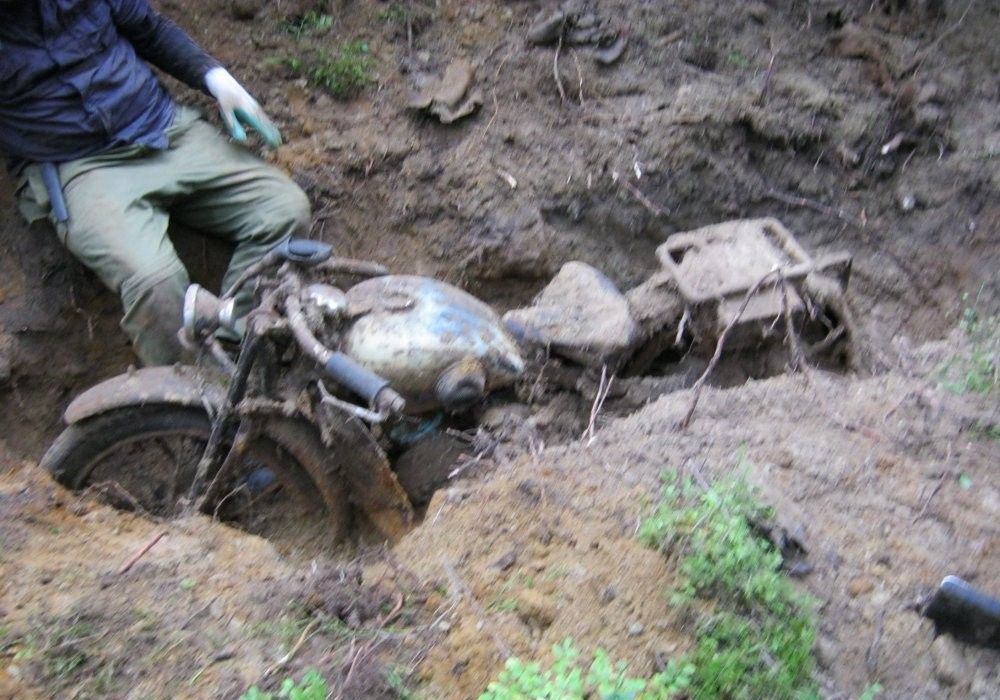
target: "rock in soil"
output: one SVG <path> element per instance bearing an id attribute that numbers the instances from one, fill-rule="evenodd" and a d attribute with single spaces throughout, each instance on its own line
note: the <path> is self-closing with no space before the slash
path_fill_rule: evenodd
<path id="1" fill-rule="evenodd" d="M 504 317 L 504 322 L 520 339 L 591 367 L 599 367 L 630 347 L 636 335 L 636 325 L 629 312 L 629 306 L 624 296 L 604 274 L 591 266 L 580 262 L 571 262 L 565 264 L 552 282 L 545 288 L 531 307 L 508 312 Z"/>

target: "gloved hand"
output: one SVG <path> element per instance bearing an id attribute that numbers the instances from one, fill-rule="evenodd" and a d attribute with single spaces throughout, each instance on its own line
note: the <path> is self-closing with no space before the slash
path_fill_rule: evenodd
<path id="1" fill-rule="evenodd" d="M 263 111 L 259 104 L 236 80 L 227 70 L 221 67 L 215 67 L 206 73 L 204 78 L 207 89 L 218 101 L 223 120 L 231 135 L 236 140 L 242 142 L 246 140 L 247 135 L 243 124 L 258 131 L 268 146 L 275 149 L 283 143 L 279 130 Z"/>

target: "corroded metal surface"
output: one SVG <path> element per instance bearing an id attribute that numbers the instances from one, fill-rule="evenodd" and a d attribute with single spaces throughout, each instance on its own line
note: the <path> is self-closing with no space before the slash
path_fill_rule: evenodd
<path id="1" fill-rule="evenodd" d="M 674 279 L 679 293 L 691 315 L 691 331 L 700 343 L 710 347 L 728 325 L 737 323 L 728 337 L 730 347 L 755 343 L 782 319 L 785 302 L 781 288 L 771 285 L 759 290 L 740 313 L 746 293 L 776 268 L 790 284 L 787 289 L 789 310 L 795 317 L 802 313 L 804 304 L 794 285 L 814 269 L 814 263 L 788 230 L 776 218 L 730 221 L 670 236 L 656 251 L 665 271 Z"/>
<path id="2" fill-rule="evenodd" d="M 356 418 L 345 418 L 344 413 L 325 406 L 321 432 L 329 463 L 337 468 L 347 486 L 351 501 L 355 503 L 375 526 L 390 540 L 396 540 L 412 528 L 415 518 L 412 504 L 393 472 L 386 454 L 378 445 L 367 428 Z"/>
<path id="3" fill-rule="evenodd" d="M 162 404 L 169 404 L 213 409 L 223 403 L 225 395 L 223 386 L 201 371 L 187 366 L 153 367 L 135 370 L 109 379 L 89 389 L 75 399 L 65 411 L 64 419 L 67 424 L 72 424 L 101 413 L 118 408 Z"/>
<path id="4" fill-rule="evenodd" d="M 344 336 L 343 351 L 374 372 L 390 381 L 391 385 L 408 399 L 420 403 L 432 397 L 435 385 L 442 373 L 456 363 L 471 358 L 480 362 L 486 374 L 487 389 L 491 390 L 512 383 L 524 368 L 516 343 L 505 331 L 498 316 L 491 308 L 458 288 L 431 279 L 412 276 L 387 276 L 366 281 L 347 291 L 348 313 L 355 320 Z"/>

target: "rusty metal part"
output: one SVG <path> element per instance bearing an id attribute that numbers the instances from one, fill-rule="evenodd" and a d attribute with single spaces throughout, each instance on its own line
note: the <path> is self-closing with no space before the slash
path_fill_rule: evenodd
<path id="1" fill-rule="evenodd" d="M 322 403 L 344 411 L 349 416 L 357 417 L 369 423 L 375 424 L 384 422 L 387 418 L 386 414 L 375 412 L 360 406 L 342 400 L 333 395 L 326 387 L 322 381 L 318 380 L 317 385 L 321 398 Z"/>
<path id="2" fill-rule="evenodd" d="M 319 410 L 323 417 L 320 422 L 325 452 L 330 464 L 339 469 L 347 485 L 352 499 L 361 509 L 375 526 L 388 538 L 394 541 L 411 529 L 415 518 L 412 504 L 393 472 L 386 454 L 378 445 L 367 428 L 360 420 L 352 418 L 345 419 L 343 412 L 323 404 Z"/>
<path id="3" fill-rule="evenodd" d="M 774 218 L 732 221 L 670 236 L 657 250 L 657 255 L 666 272 L 672 276 L 680 294 L 691 314 L 691 332 L 700 344 L 710 346 L 731 323 L 743 306 L 744 296 L 763 277 L 778 268 L 788 283 L 788 305 L 793 316 L 800 316 L 806 306 L 796 289 L 804 278 L 815 269 L 815 264 L 786 228 Z M 761 290 L 750 300 L 728 338 L 730 347 L 745 346 L 760 341 L 783 316 L 784 302 L 781 289 L 773 286 Z"/>
<path id="4" fill-rule="evenodd" d="M 161 404 L 168 404 L 203 408 L 212 416 L 225 399 L 224 386 L 213 377 L 198 369 L 187 366 L 167 367 L 153 367 L 135 370 L 109 379 L 84 392 L 71 403 L 64 413 L 64 421 L 70 425 L 104 412 L 120 408 Z"/>
<path id="5" fill-rule="evenodd" d="M 347 274 L 362 277 L 377 277 L 389 274 L 389 270 L 381 264 L 368 261 L 338 257 L 333 257 L 318 266 L 318 269 L 331 274 Z"/>
<path id="6" fill-rule="evenodd" d="M 344 386 L 360 396 L 376 408 L 379 412 L 402 413 L 405 409 L 405 400 L 389 385 L 389 381 L 361 365 L 344 353 L 331 350 L 318 340 L 310 328 L 299 299 L 290 295 L 285 301 L 288 321 L 297 342 L 304 351 L 321 365 L 328 374 Z"/>
<path id="7" fill-rule="evenodd" d="M 512 383 L 523 370 L 523 363 L 516 344 L 506 331 L 496 313 L 487 305 L 456 287 L 431 279 L 413 276 L 393 275 L 363 282 L 347 290 L 349 315 L 355 320 L 344 332 L 342 350 L 372 371 L 385 378 L 415 407 L 436 407 L 435 386 L 441 374 L 457 362 L 470 358 L 480 361 L 486 373 L 486 386 L 489 391 Z"/>
<path id="8" fill-rule="evenodd" d="M 293 457 L 306 473 L 319 492 L 327 510 L 331 531 L 330 537 L 334 540 L 339 539 L 346 530 L 350 515 L 348 499 L 340 463 L 333 451 L 327 448 L 316 427 L 304 420 L 272 417 L 262 423 L 261 432 Z M 352 495 L 352 499 L 364 508 L 362 501 Z"/>
<path id="9" fill-rule="evenodd" d="M 218 487 L 242 461 L 253 441 L 259 433 L 259 427 L 252 421 L 243 421 L 236 434 L 223 462 L 213 476 L 207 487 L 196 499 L 193 507 L 195 512 L 205 512 L 205 505 L 215 498 Z"/>

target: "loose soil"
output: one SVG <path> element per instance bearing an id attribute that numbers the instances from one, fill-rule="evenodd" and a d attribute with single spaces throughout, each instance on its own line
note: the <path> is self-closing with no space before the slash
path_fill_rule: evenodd
<path id="1" fill-rule="evenodd" d="M 840 376 L 814 371 L 706 391 L 688 431 L 675 430 L 691 393 L 667 393 L 628 417 L 625 401 L 600 416 L 596 439 L 580 442 L 590 406 L 565 394 L 550 395 L 503 418 L 518 439 L 472 467 L 431 501 L 423 525 L 392 549 L 357 545 L 330 561 L 280 557 L 269 543 L 203 519 L 159 524 L 59 490 L 33 464 L 59 428 L 61 408 L 83 387 L 126 368 L 132 356 L 117 326 L 118 302 L 64 252 L 44 226 L 26 229 L 15 216 L 11 181 L 0 187 L 0 538 L 0 697 L 235 697 L 253 682 L 272 687 L 286 675 L 318 667 L 344 697 L 396 697 L 403 681 L 427 697 L 472 698 L 496 675 L 506 651 L 544 659 L 551 646 L 570 635 L 585 652 L 602 647 L 641 674 L 688 648 L 692 631 L 666 604 L 675 573 L 662 557 L 635 542 L 636 524 L 656 498 L 664 470 L 712 480 L 738 468 L 806 546 L 813 570 L 800 584 L 819 601 L 818 679 L 828 697 L 853 697 L 878 680 L 889 698 L 1000 697 L 997 654 L 960 646 L 948 669 L 914 603 L 952 572 L 990 590 L 1000 578 L 997 394 L 954 393 L 941 387 L 940 368 L 971 352 L 957 315 L 967 305 L 989 318 L 1000 300 L 1000 109 L 1000 8 L 990 2 L 849 2 L 588 1 L 576 4 L 629 34 L 629 47 L 617 65 L 598 66 L 583 47 L 531 47 L 524 38 L 543 2 L 333 2 L 331 30 L 295 38 L 279 22 L 318 3 L 262 3 L 252 19 L 237 19 L 227 0 L 156 2 L 243 79 L 281 125 L 288 144 L 272 157 L 307 190 L 315 207 L 313 236 L 334 242 L 339 252 L 458 283 L 502 310 L 528 302 L 568 260 L 588 261 L 626 290 L 654 270 L 653 250 L 670 234 L 737 217 L 776 216 L 814 253 L 848 250 L 855 255 L 850 300 L 858 317 L 860 371 Z M 358 39 L 368 41 L 378 83 L 348 101 L 336 101 L 297 77 L 282 60 Z M 474 62 L 484 103 L 478 114 L 448 127 L 406 108 L 407 95 L 460 57 Z M 226 252 L 180 231 L 176 239 L 196 278 L 212 280 Z M 169 533 L 125 575 L 117 568 L 161 529 Z"/>

